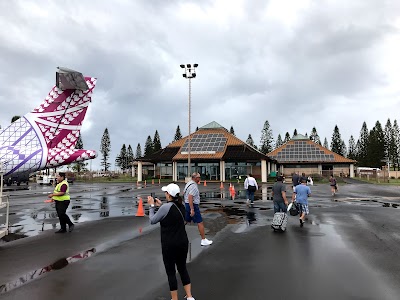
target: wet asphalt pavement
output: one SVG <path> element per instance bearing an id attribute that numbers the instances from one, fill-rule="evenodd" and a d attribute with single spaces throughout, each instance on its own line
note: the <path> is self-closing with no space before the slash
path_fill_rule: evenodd
<path id="1" fill-rule="evenodd" d="M 242 186 L 234 185 L 238 194 L 234 200 L 230 200 L 227 186 L 222 194 L 217 183 L 199 187 L 202 194 L 202 210 L 208 237 L 214 239 L 214 245 L 201 248 L 197 228 L 191 224 L 187 229 L 191 245 L 189 269 L 193 287 L 193 296 L 198 299 L 400 299 L 400 207 L 400 187 L 350 183 L 340 185 L 338 194 L 332 198 L 328 185 L 311 186 L 313 194 L 310 200 L 310 215 L 304 227 L 300 229 L 297 217 L 289 217 L 288 231 L 282 234 L 273 232 L 269 226 L 273 215 L 268 186 L 264 185 L 261 193 L 256 194 L 255 207 L 246 207 L 244 193 L 238 190 Z M 77 224 L 73 233 L 56 236 L 53 232 L 59 224 L 53 207 L 43 202 L 51 187 L 33 186 L 28 190 L 11 192 L 11 238 L 29 236 L 15 241 L 0 244 L 0 299 L 170 299 L 167 280 L 162 262 L 158 226 L 149 226 L 147 217 L 136 217 L 137 197 L 155 193 L 157 197 L 163 195 L 158 185 L 143 188 L 128 184 L 80 184 L 71 186 L 73 200 L 68 213 Z M 180 285 L 180 299 L 184 296 Z"/>

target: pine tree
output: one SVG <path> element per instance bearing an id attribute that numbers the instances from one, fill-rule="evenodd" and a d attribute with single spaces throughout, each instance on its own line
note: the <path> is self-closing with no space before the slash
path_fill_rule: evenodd
<path id="1" fill-rule="evenodd" d="M 342 156 L 347 157 L 347 148 L 344 140 L 342 140 L 341 143 L 342 152 Z"/>
<path id="2" fill-rule="evenodd" d="M 367 157 L 367 150 L 369 135 L 368 129 L 365 121 L 364 121 L 360 132 L 360 136 L 358 140 L 356 153 L 357 151 L 357 159 L 358 161 L 360 166 L 368 166 Z"/>
<path id="3" fill-rule="evenodd" d="M 368 142 L 367 147 L 367 159 L 368 165 L 372 167 L 381 168 L 386 155 L 385 152 L 385 142 L 384 133 L 381 125 L 379 121 L 377 121 L 372 129 L 369 134 Z"/>
<path id="4" fill-rule="evenodd" d="M 153 141 L 153 153 L 154 153 L 162 149 L 160 138 L 158 131 L 156 130 Z"/>
<path id="5" fill-rule="evenodd" d="M 104 171 L 107 172 L 109 169 L 111 165 L 112 164 L 108 162 L 110 154 L 111 149 L 110 138 L 108 130 L 108 128 L 106 128 L 103 134 L 101 142 L 100 151 L 102 154 L 101 166 L 102 166 Z"/>
<path id="6" fill-rule="evenodd" d="M 140 143 L 138 143 L 136 150 L 136 158 L 141 158 L 142 156 L 142 152 Z"/>
<path id="7" fill-rule="evenodd" d="M 313 127 L 310 135 L 310 140 L 311 140 L 317 144 L 321 145 L 320 137 L 319 136 L 315 127 Z"/>
<path id="8" fill-rule="evenodd" d="M 328 142 L 326 137 L 325 137 L 323 146 L 324 148 L 329 149 L 329 147 Z"/>
<path id="9" fill-rule="evenodd" d="M 273 139 L 272 130 L 270 129 L 270 125 L 268 121 L 269 120 L 265 121 L 263 129 L 261 132 L 262 133 L 260 143 L 260 152 L 266 154 L 272 151 L 273 149 Z"/>
<path id="10" fill-rule="evenodd" d="M 15 122 L 16 120 L 20 119 L 20 116 L 13 116 L 11 120 L 11 123 Z"/>
<path id="11" fill-rule="evenodd" d="M 297 135 L 298 135 L 297 129 L 294 129 L 293 136 L 293 137 Z"/>
<path id="12" fill-rule="evenodd" d="M 350 159 L 356 160 L 357 155 L 356 150 L 356 146 L 355 141 L 353 136 L 351 134 L 349 141 L 348 153 L 347 157 Z"/>
<path id="13" fill-rule="evenodd" d="M 396 145 L 393 133 L 393 127 L 391 123 L 390 119 L 388 119 L 384 129 L 385 147 L 386 160 L 393 166 L 395 158 L 396 158 Z"/>
<path id="14" fill-rule="evenodd" d="M 336 124 L 334 130 L 332 137 L 331 146 L 331 151 L 332 151 L 340 155 L 343 155 L 342 142 L 342 141 L 338 126 Z"/>
<path id="15" fill-rule="evenodd" d="M 87 163 L 84 161 L 79 161 L 72 164 L 72 170 L 78 173 L 78 175 L 81 171 L 85 171 L 86 169 Z M 82 138 L 80 133 L 79 136 L 75 146 L 75 149 L 83 149 L 83 143 Z"/>
<path id="16" fill-rule="evenodd" d="M 233 126 L 231 126 L 230 129 L 230 133 L 233 135 L 235 135 L 235 132 Z"/>
<path id="17" fill-rule="evenodd" d="M 275 148 L 276 149 L 283 145 L 283 142 L 280 134 L 279 133 L 276 141 Z"/>
<path id="18" fill-rule="evenodd" d="M 291 140 L 290 134 L 287 132 L 286 131 L 285 137 L 283 143 L 286 143 Z"/>
<path id="19" fill-rule="evenodd" d="M 249 134 L 247 139 L 246 142 L 247 144 L 254 148 L 254 142 L 252 137 L 251 134 Z"/>
<path id="20" fill-rule="evenodd" d="M 150 136 L 148 136 L 145 144 L 144 155 L 145 157 L 152 154 L 153 153 L 154 145 L 153 147 L 153 142 Z"/>
<path id="21" fill-rule="evenodd" d="M 174 140 L 172 141 L 177 141 L 183 138 L 182 137 L 182 136 L 179 125 L 178 125 L 176 129 L 176 134 L 175 132 Z"/>
<path id="22" fill-rule="evenodd" d="M 130 169 L 132 169 L 132 164 L 135 158 L 134 155 L 133 150 L 130 144 L 129 144 L 127 149 L 127 153 L 128 167 Z"/>
<path id="23" fill-rule="evenodd" d="M 394 143 L 392 151 L 393 151 L 393 164 L 396 169 L 397 166 L 397 170 L 400 170 L 400 164 L 399 160 L 400 154 L 400 129 L 398 125 L 396 118 L 393 123 L 393 143 Z"/>
<path id="24" fill-rule="evenodd" d="M 128 170 L 128 159 L 126 146 L 127 145 L 123 144 L 120 151 L 119 155 L 116 157 L 115 161 L 115 165 L 120 168 L 124 172 L 127 168 Z"/>

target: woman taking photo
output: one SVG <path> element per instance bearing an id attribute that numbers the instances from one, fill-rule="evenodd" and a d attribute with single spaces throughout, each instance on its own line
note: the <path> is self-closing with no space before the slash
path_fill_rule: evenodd
<path id="1" fill-rule="evenodd" d="M 176 275 L 176 269 L 178 270 L 186 295 L 186 300 L 194 300 L 191 293 L 191 284 L 189 275 L 186 266 L 186 262 L 189 243 L 185 228 L 185 220 L 184 222 L 185 209 L 180 196 L 180 189 L 178 185 L 172 183 L 161 188 L 164 191 L 167 199 L 167 203 L 162 205 L 159 199 L 148 196 L 148 203 L 150 206 L 149 213 L 150 223 L 153 224 L 160 222 L 161 228 L 161 236 L 162 254 L 165 268 L 168 278 L 171 296 L 172 300 L 178 300 L 178 286 Z M 155 214 L 155 206 L 160 206 L 159 210 Z"/>

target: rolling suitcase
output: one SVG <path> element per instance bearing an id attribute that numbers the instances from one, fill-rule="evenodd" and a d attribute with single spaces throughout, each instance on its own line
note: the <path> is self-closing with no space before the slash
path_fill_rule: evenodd
<path id="1" fill-rule="evenodd" d="M 287 222 L 287 213 L 282 212 L 278 212 L 274 214 L 273 220 L 271 226 L 272 227 L 274 231 L 278 231 L 283 232 L 286 230 Z"/>

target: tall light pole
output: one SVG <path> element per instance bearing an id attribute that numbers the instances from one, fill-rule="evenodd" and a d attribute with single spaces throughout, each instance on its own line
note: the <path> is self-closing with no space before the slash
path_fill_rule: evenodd
<path id="1" fill-rule="evenodd" d="M 191 144 L 190 139 L 191 141 L 191 79 L 196 77 L 196 69 L 198 66 L 198 64 L 193 64 L 193 66 L 190 64 L 181 64 L 180 67 L 185 70 L 185 73 L 183 73 L 183 77 L 189 79 L 189 94 L 188 115 L 188 133 L 189 131 L 188 140 L 188 176 L 190 179 L 191 173 L 191 162 L 190 158 Z"/>

